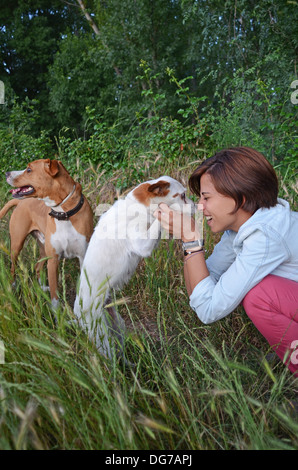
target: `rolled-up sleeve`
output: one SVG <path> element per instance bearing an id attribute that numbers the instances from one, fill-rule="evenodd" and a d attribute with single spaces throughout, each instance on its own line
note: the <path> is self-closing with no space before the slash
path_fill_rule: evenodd
<path id="1" fill-rule="evenodd" d="M 194 289 L 190 297 L 190 306 L 197 314 L 200 320 L 206 324 L 212 323 L 224 317 L 233 311 L 240 303 L 248 292 L 266 276 L 274 271 L 274 269 L 287 259 L 289 254 L 277 233 L 272 235 L 259 230 L 256 230 L 244 240 L 241 248 L 235 256 L 234 261 L 228 266 L 227 270 L 216 279 L 218 274 L 210 271 L 210 276 L 202 280 Z M 214 255 L 211 265 L 211 269 L 215 265 L 216 259 Z M 230 263 L 232 254 L 226 264 Z"/>
<path id="2" fill-rule="evenodd" d="M 227 231 L 222 236 L 220 241 L 214 248 L 213 252 L 206 261 L 207 267 L 209 271 L 211 277 L 216 283 L 222 274 L 227 271 L 230 265 L 234 262 L 236 255 L 233 249 L 233 242 L 237 232 Z"/>

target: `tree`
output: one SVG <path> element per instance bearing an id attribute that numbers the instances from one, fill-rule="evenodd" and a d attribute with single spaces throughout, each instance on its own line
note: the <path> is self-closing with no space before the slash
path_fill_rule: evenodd
<path id="1" fill-rule="evenodd" d="M 228 107 L 236 93 L 241 101 L 240 83 L 245 93 L 243 97 L 251 96 L 251 101 L 257 102 L 264 98 L 260 82 L 272 91 L 271 100 L 286 99 L 291 82 L 297 77 L 298 21 L 297 2 L 282 0 L 265 0 L 258 2 L 251 0 L 189 0 L 54 0 L 49 4 L 48 0 L 13 0 L 9 3 L 0 0 L 1 39 L 2 45 L 1 56 L 3 64 L 0 68 L 0 80 L 22 100 L 26 97 L 39 100 L 40 127 L 57 132 L 61 126 L 75 127 L 81 133 L 84 129 L 86 106 L 94 108 L 96 113 L 104 115 L 112 122 L 122 122 L 126 132 L 138 113 L 146 112 L 151 117 L 158 109 L 159 116 L 183 117 L 179 111 L 181 100 L 174 83 L 170 81 L 166 73 L 167 68 L 173 70 L 178 81 L 193 76 L 188 82 L 190 98 L 208 97 L 205 102 L 197 100 L 201 114 L 208 103 L 210 109 L 217 109 L 223 104 Z M 150 78 L 143 73 L 140 63 L 149 65 Z M 159 101 L 150 99 L 153 95 L 160 97 Z"/>
<path id="2" fill-rule="evenodd" d="M 178 1 L 160 0 L 131 0 L 102 2 L 94 1 L 85 2 L 73 0 L 73 8 L 78 3 L 90 31 L 89 52 L 89 58 L 96 56 L 99 60 L 98 65 L 101 71 L 101 85 L 97 88 L 98 104 L 98 111 L 102 113 L 103 107 L 108 107 L 109 111 L 115 110 L 111 115 L 111 119 L 119 119 L 129 125 L 135 118 L 135 113 L 143 106 L 141 93 L 150 89 L 147 81 L 135 78 L 142 73 L 140 66 L 141 61 L 147 62 L 152 70 L 154 89 L 161 94 L 174 88 L 167 78 L 165 70 L 167 66 L 177 66 L 182 45 L 185 40 L 180 24 L 182 18 Z M 53 110 L 58 111 L 59 101 L 53 95 L 59 88 L 60 77 L 56 73 L 56 58 L 61 64 L 62 56 L 57 55 L 52 68 L 51 83 L 55 82 L 57 86 L 52 89 L 50 102 Z M 164 102 L 164 108 L 168 107 L 167 112 L 177 112 L 179 97 L 174 97 L 174 91 L 168 94 L 168 100 Z M 88 58 L 80 56 L 78 62 L 83 61 L 96 83 L 100 82 L 94 76 L 91 63 L 87 64 Z M 110 102 L 102 101 L 101 96 L 109 96 Z M 68 42 L 75 42 L 75 38 L 67 37 Z M 64 48 L 61 43 L 61 55 Z M 70 76 L 73 70 L 69 69 Z M 106 87 L 107 93 L 102 89 Z M 85 100 L 86 104 L 91 100 Z"/>
<path id="3" fill-rule="evenodd" d="M 106 56 L 102 47 L 91 36 L 91 34 L 80 34 L 76 35 L 70 34 L 61 42 L 59 51 L 56 53 L 53 65 L 49 67 L 48 85 L 50 90 L 49 95 L 49 109 L 55 114 L 55 118 L 60 128 L 65 127 L 75 128 L 78 134 L 84 132 L 87 118 L 86 107 L 95 108 L 99 114 L 107 114 L 107 109 L 112 108 L 115 94 L 114 75 L 112 67 L 107 69 L 105 63 Z"/>
<path id="4" fill-rule="evenodd" d="M 39 102 L 38 108 L 40 116 L 39 124 L 41 129 L 55 127 L 55 116 L 49 116 L 47 79 L 48 69 L 58 49 L 58 45 L 67 30 L 77 31 L 82 28 L 80 15 L 59 0 L 54 0 L 50 3 L 46 0 L 14 0 L 9 2 L 0 0 L 0 38 L 2 46 L 1 53 L 0 78 L 12 92 L 16 96 L 22 101 L 27 97 L 31 100 L 36 98 Z"/>

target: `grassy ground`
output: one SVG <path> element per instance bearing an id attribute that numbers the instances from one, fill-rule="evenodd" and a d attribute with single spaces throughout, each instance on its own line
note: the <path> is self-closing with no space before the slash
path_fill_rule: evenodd
<path id="1" fill-rule="evenodd" d="M 60 268 L 60 286 L 62 305 L 56 324 L 51 313 L 48 294 L 40 289 L 33 272 L 38 252 L 33 241 L 28 241 L 20 259 L 16 286 L 12 289 L 9 271 L 8 215 L 0 224 L 0 338 L 5 349 L 5 357 L 0 367 L 0 449 L 192 449 L 298 449 L 298 415 L 294 413 L 292 401 L 297 397 L 298 383 L 281 363 L 267 361 L 268 345 L 251 323 L 241 307 L 223 320 L 208 326 L 202 325 L 189 306 L 183 279 L 181 250 L 177 241 L 162 241 L 152 257 L 142 261 L 133 279 L 117 297 L 117 307 L 127 322 L 126 356 L 135 365 L 129 368 L 121 363 L 110 363 L 99 355 L 84 333 L 75 324 L 68 321 L 73 318 L 72 309 L 75 293 L 75 283 L 79 273 L 77 261 L 62 262 Z M 81 178 L 86 193 L 94 209 L 99 202 L 112 202 L 117 192 L 116 181 L 126 181 L 126 186 L 135 184 L 135 169 L 106 180 L 99 170 L 89 169 Z M 193 168 L 184 161 L 178 170 L 155 165 L 150 177 L 167 173 L 185 181 Z M 216 240 L 207 233 L 207 250 L 211 251 Z M 7 199 L 7 187 L 3 183 L 1 191 L 1 201 Z"/>

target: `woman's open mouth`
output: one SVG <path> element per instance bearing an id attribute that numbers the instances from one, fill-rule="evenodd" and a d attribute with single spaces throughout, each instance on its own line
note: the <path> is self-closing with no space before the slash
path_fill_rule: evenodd
<path id="1" fill-rule="evenodd" d="M 208 226 L 212 220 L 212 217 L 210 216 L 206 216 L 206 219 Z"/>
<path id="2" fill-rule="evenodd" d="M 19 198 L 33 194 L 35 191 L 33 187 L 31 186 L 22 186 L 24 187 L 16 188 L 10 190 L 11 193 L 14 198 Z"/>

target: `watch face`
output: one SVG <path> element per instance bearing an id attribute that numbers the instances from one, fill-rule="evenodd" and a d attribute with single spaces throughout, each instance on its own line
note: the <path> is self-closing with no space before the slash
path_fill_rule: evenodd
<path id="1" fill-rule="evenodd" d="M 197 240 L 190 242 L 183 242 L 182 247 L 183 245 L 183 249 L 197 247 L 203 247 L 204 245 L 204 240 L 202 239 L 198 240 Z"/>

